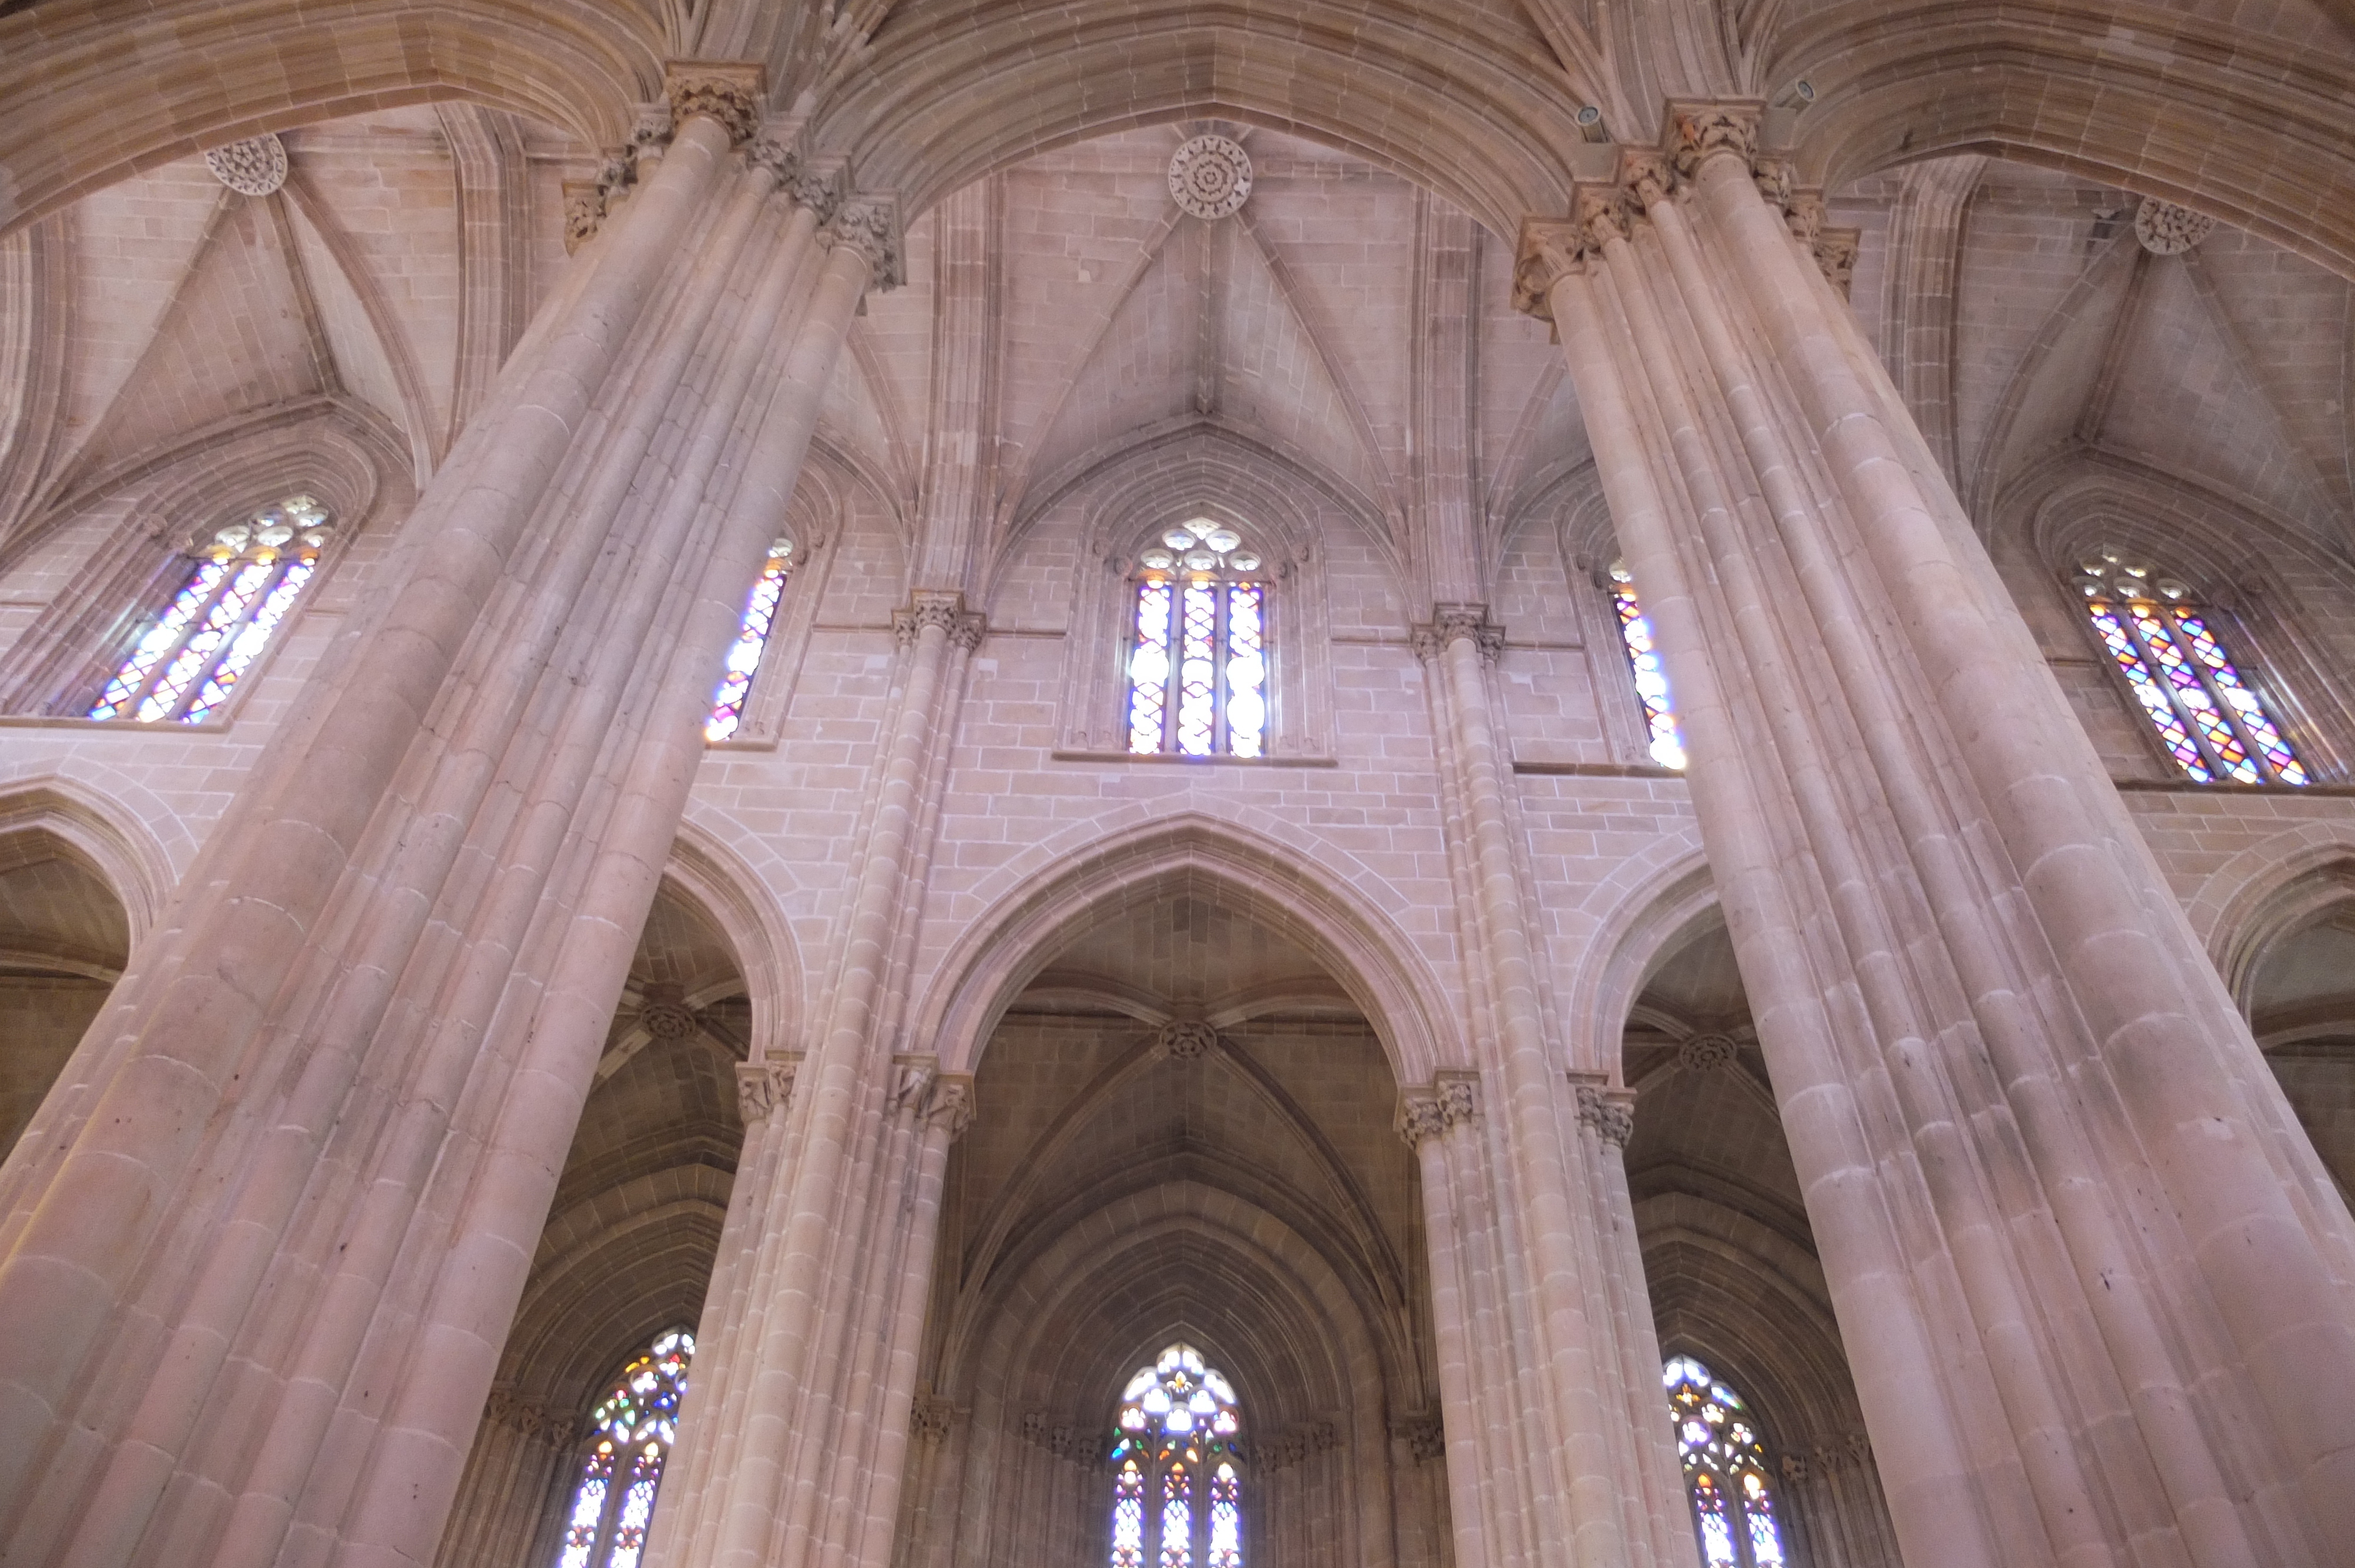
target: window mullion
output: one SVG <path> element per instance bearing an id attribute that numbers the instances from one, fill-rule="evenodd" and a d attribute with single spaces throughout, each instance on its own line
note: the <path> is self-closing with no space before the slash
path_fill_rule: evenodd
<path id="1" fill-rule="evenodd" d="M 2118 620 L 2151 676 L 2210 771 L 2212 779 L 2229 780 L 2232 766 L 2217 753 L 2197 714 L 2187 705 L 2168 673 L 2168 662 L 2152 648 L 2134 603 L 2122 599 L 2115 608 Z"/>
<path id="2" fill-rule="evenodd" d="M 1229 601 L 1225 583 L 1214 581 L 1210 586 L 1212 610 L 1210 651 L 1212 668 L 1212 703 L 1213 706 L 1212 753 L 1222 755 L 1231 752 L 1231 737 L 1229 721 L 1228 657 L 1230 650 Z"/>
<path id="3" fill-rule="evenodd" d="M 192 612 L 170 647 L 154 663 L 137 689 L 123 705 L 123 712 L 135 715 L 141 704 L 147 700 L 168 673 L 194 637 L 201 633 L 210 614 L 235 583 L 236 572 L 234 562 L 228 565 L 209 593 Z M 164 718 L 168 722 L 183 710 L 196 685 L 193 680 Z"/>

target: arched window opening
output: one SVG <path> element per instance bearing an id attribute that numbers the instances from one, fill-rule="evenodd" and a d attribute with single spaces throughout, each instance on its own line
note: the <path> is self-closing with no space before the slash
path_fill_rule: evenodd
<path id="1" fill-rule="evenodd" d="M 791 568 L 792 541 L 782 537 L 773 543 L 760 575 L 751 589 L 740 625 L 740 633 L 728 651 L 723 677 L 715 691 L 706 730 L 708 744 L 730 739 L 741 726 L 753 678 L 759 667 Z"/>
<path id="2" fill-rule="evenodd" d="M 1137 556 L 1126 665 L 1128 749 L 1132 754 L 1263 756 L 1269 717 L 1267 587 L 1262 576 L 1263 558 L 1234 529 L 1205 518 L 1171 529 Z"/>
<path id="3" fill-rule="evenodd" d="M 593 1435 L 567 1516 L 557 1568 L 636 1568 L 643 1554 L 664 1464 L 676 1440 L 676 1421 L 695 1346 L 692 1333 L 677 1329 L 663 1334 L 630 1363 L 591 1414 Z"/>
<path id="4" fill-rule="evenodd" d="M 1608 569 L 1608 584 L 1624 645 L 1632 667 L 1647 728 L 1650 756 L 1663 767 L 1681 770 L 1686 765 L 1686 751 L 1650 622 L 1636 596 L 1632 575 L 1623 560 L 1614 560 Z"/>
<path id="5" fill-rule="evenodd" d="M 1702 1363 L 1686 1355 L 1667 1361 L 1663 1376 L 1676 1425 L 1678 1447 L 1704 1564 L 1709 1568 L 1780 1568 L 1787 1563 L 1778 1502 L 1766 1472 L 1765 1454 L 1742 1399 Z"/>
<path id="6" fill-rule="evenodd" d="M 2187 776 L 2198 782 L 2308 784 L 2311 777 L 2257 695 L 2243 677 L 2188 586 L 2115 548 L 2105 547 L 2079 561 L 2075 579 L 2095 633 L 2122 673 L 2166 749 Z"/>
<path id="7" fill-rule="evenodd" d="M 1134 1376 L 1124 1392 L 1111 1457 L 1114 1475 L 1108 1568 L 1243 1568 L 1241 1420 L 1231 1383 L 1189 1345 L 1172 1344 Z"/>
<path id="8" fill-rule="evenodd" d="M 97 721 L 130 716 L 141 722 L 201 723 L 217 713 L 282 623 L 313 574 L 333 527 L 325 508 L 309 495 L 296 495 L 218 531 L 176 593 L 134 645 L 86 715 Z"/>

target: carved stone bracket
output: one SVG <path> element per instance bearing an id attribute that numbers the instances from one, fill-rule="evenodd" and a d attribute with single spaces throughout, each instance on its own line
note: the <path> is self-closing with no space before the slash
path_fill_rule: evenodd
<path id="1" fill-rule="evenodd" d="M 1633 1136 L 1632 1093 L 1589 1085 L 1578 1085 L 1576 1090 L 1578 1121 L 1605 1143 L 1624 1150 Z"/>
<path id="2" fill-rule="evenodd" d="M 903 647 L 913 643 L 924 628 L 938 626 L 956 647 L 969 652 L 978 645 L 986 630 L 983 616 L 964 609 L 962 592 L 919 591 L 912 595 L 910 607 L 895 612 L 893 621 L 895 637 Z"/>
<path id="3" fill-rule="evenodd" d="M 742 1123 L 749 1128 L 790 1107 L 801 1059 L 799 1053 L 765 1057 L 762 1061 L 740 1064 L 735 1068 Z"/>
<path id="4" fill-rule="evenodd" d="M 697 114 L 715 119 L 728 132 L 732 144 L 751 138 L 760 124 L 765 100 L 765 67 L 761 61 L 672 61 L 665 63 L 665 93 L 674 122 L 680 124 Z"/>
<path id="5" fill-rule="evenodd" d="M 1486 661 L 1495 662 L 1504 646 L 1504 628 L 1488 618 L 1487 607 L 1480 604 L 1435 604 L 1433 621 L 1415 625 L 1412 630 L 1412 643 L 1418 657 L 1428 663 L 1459 638 L 1472 640 Z"/>

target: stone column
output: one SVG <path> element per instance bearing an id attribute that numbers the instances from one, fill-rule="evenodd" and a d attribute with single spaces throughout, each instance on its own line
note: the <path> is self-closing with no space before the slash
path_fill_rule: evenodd
<path id="1" fill-rule="evenodd" d="M 1648 1538 L 1656 1562 L 1682 1564 L 1693 1548 L 1691 1517 L 1661 1378 L 1663 1364 L 1625 1166 L 1625 1151 L 1633 1132 L 1635 1094 L 1611 1086 L 1599 1075 L 1573 1075 L 1581 1158 L 1590 1176 L 1586 1186 L 1595 1203 L 1593 1230 L 1599 1245 L 1594 1275 L 1622 1360 L 1620 1383 L 1625 1402 L 1626 1467 L 1640 1485 L 1623 1496 L 1631 1534 Z"/>
<path id="2" fill-rule="evenodd" d="M 759 69 L 685 65 L 673 69 L 669 143 L 533 330 L 409 524 L 365 615 L 338 643 L 184 885 L 137 983 L 119 991 L 99 1035 L 111 1080 L 50 1157 L 16 1169 L 0 1280 L 0 1550 L 35 1561 L 262 1563 L 280 1554 L 410 1563 L 432 1553 L 700 749 L 698 719 L 744 590 L 781 515 L 834 354 L 889 228 L 888 216 L 845 214 L 824 265 L 809 263 L 814 219 L 777 195 L 782 159 L 730 155 L 754 127 Z M 754 388 L 780 382 L 758 442 L 743 418 Z"/>
<path id="3" fill-rule="evenodd" d="M 1900 1537 L 1909 1558 L 1951 1563 L 2322 1561 L 2355 1526 L 2355 1322 L 2347 1212 L 2269 1128 L 2276 1088 L 1887 377 L 1811 255 L 1820 207 L 1790 199 L 1787 172 L 1756 154 L 1754 105 L 1677 107 L 1662 153 L 1630 154 L 1617 186 L 1581 190 L 1576 221 L 1528 225 L 1518 289 L 1559 324 L 1628 563 L 1656 623 L 1691 749 L 1691 790 L 1785 1120 Z"/>
<path id="4" fill-rule="evenodd" d="M 903 659 L 897 706 L 885 738 L 832 1004 L 799 1082 L 809 1102 L 794 1115 L 796 1150 L 766 1193 L 738 1189 L 763 1215 L 758 1259 L 760 1295 L 710 1375 L 721 1390 L 725 1425 L 691 1435 L 728 1458 L 698 1470 L 708 1479 L 661 1544 L 664 1564 L 879 1565 L 889 1556 L 915 1381 L 915 1357 L 949 1140 L 968 1118 L 969 1083 L 935 1074 L 928 1058 L 894 1058 L 878 1046 L 892 941 L 908 914 L 910 867 L 922 862 L 927 802 L 936 788 L 964 665 L 983 630 L 958 593 L 921 591 L 895 620 Z"/>
<path id="5" fill-rule="evenodd" d="M 1408 1092 L 1401 1101 L 1398 1130 L 1418 1157 L 1429 1258 L 1436 1359 L 1441 1393 L 1447 1492 L 1456 1568 L 1488 1568 L 1487 1507 L 1480 1480 L 1491 1465 L 1484 1457 L 1470 1362 L 1470 1331 L 1464 1303 L 1465 1289 L 1456 1218 L 1459 1202 L 1443 1141 L 1451 1128 L 1471 1119 L 1473 1097 L 1469 1084 L 1452 1083 Z"/>
<path id="6" fill-rule="evenodd" d="M 1488 687 L 1486 665 L 1501 650 L 1502 633 L 1480 606 L 1442 605 L 1416 641 L 1441 695 L 1443 767 L 1455 774 L 1476 907 L 1474 920 L 1497 1037 L 1491 1049 L 1508 1111 L 1494 1154 L 1504 1162 L 1497 1186 L 1512 1195 L 1512 1213 L 1499 1226 L 1498 1258 L 1506 1273 L 1505 1316 L 1527 1313 L 1528 1332 L 1515 1337 L 1544 1370 L 1535 1393 L 1526 1460 L 1544 1473 L 1529 1475 L 1528 1540 L 1538 1563 L 1550 1563 L 1560 1552 L 1581 1567 L 1650 1561 L 1649 1542 L 1626 1540 L 1619 1499 L 1635 1482 L 1603 1412 L 1619 1404 L 1619 1358 L 1608 1328 L 1592 1314 L 1582 1259 L 1593 1255 L 1592 1205 L 1564 1125 L 1566 1099 L 1539 1001 L 1535 954 L 1504 790 L 1509 765 Z M 1510 1364 L 1525 1371 L 1527 1355 L 1515 1355 Z"/>
<path id="7" fill-rule="evenodd" d="M 551 1411 L 535 1398 L 496 1388 L 489 1397 L 458 1499 L 452 1509 L 435 1560 L 436 1568 L 510 1568 L 520 1563 L 538 1568 L 553 1555 L 551 1516 L 578 1463 L 579 1414 Z"/>

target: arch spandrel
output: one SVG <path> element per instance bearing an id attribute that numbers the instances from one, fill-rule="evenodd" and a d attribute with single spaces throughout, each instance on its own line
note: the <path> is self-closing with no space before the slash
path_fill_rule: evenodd
<path id="1" fill-rule="evenodd" d="M 995 1022 L 1072 932 L 1091 920 L 1189 888 L 1287 935 L 1322 962 L 1375 1032 L 1400 1084 L 1427 1083 L 1435 1071 L 1470 1060 L 1469 1045 L 1450 1027 L 1451 999 L 1409 940 L 1380 911 L 1405 904 L 1368 895 L 1374 876 L 1329 878 L 1313 874 L 1304 854 L 1188 811 L 1105 834 L 1100 827 L 1075 842 L 1050 842 L 1021 863 L 981 915 L 961 923 L 966 934 L 939 965 L 912 1014 L 911 1037 L 936 1043 L 943 1072 L 973 1072 Z"/>

